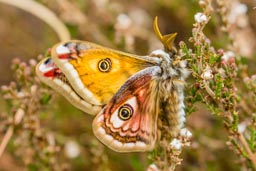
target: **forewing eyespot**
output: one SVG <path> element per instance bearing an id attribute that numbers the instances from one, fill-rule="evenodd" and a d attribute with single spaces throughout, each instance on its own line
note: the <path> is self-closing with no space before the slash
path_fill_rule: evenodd
<path id="1" fill-rule="evenodd" d="M 98 63 L 98 67 L 99 71 L 103 72 L 107 73 L 105 72 L 110 72 L 111 68 L 112 68 L 112 64 L 110 59 L 108 58 L 104 58 L 106 59 L 101 59 Z"/>

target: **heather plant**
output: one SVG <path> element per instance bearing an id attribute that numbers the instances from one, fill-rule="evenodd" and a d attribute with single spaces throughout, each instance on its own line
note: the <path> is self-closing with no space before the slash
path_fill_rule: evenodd
<path id="1" fill-rule="evenodd" d="M 0 167 L 0 170 L 27 170 L 31 171 L 42 170 L 60 171 L 69 170 L 146 170 L 150 171 L 197 170 L 256 170 L 256 160 L 256 76 L 250 64 L 254 62 L 256 44 L 255 39 L 255 32 L 250 24 L 248 10 L 254 10 L 249 3 L 243 4 L 237 0 L 199 0 L 196 9 L 188 8 L 193 14 L 193 25 L 190 21 L 189 37 L 176 41 L 175 61 L 186 60 L 190 75 L 186 83 L 185 99 L 187 122 L 176 138 L 170 138 L 171 125 L 166 125 L 160 121 L 159 140 L 157 146 L 152 152 L 144 153 L 121 154 L 113 152 L 102 145 L 93 135 L 90 125 L 93 118 L 70 106 L 67 102 L 39 80 L 35 74 L 35 66 L 43 56 L 49 56 L 49 52 L 26 62 L 16 58 L 12 62 L 11 68 L 15 78 L 7 85 L 2 85 L 1 92 L 4 107 L 0 114 L 0 164 L 7 153 L 14 159 L 6 162 L 18 161 L 15 167 Z M 55 29 L 60 40 L 67 40 L 71 36 L 84 35 L 95 41 L 107 46 L 125 49 L 131 52 L 145 52 L 145 45 L 149 51 L 162 46 L 155 34 L 144 26 L 149 26 L 150 17 L 141 9 L 131 10 L 125 14 L 122 10 L 125 5 L 118 2 L 99 1 L 98 3 L 88 2 L 93 8 L 95 13 L 105 17 L 103 23 L 93 20 L 95 16 L 85 15 L 77 5 L 79 1 L 55 1 L 32 2 L 38 5 L 44 4 L 50 8 L 49 13 L 57 13 L 61 19 L 56 27 L 63 29 Z M 175 2 L 168 2 L 163 0 L 148 4 L 151 10 L 156 9 L 149 5 L 159 6 L 158 13 L 163 8 L 167 11 L 185 8 L 179 6 L 191 4 L 187 1 Z M 159 22 L 167 26 L 172 21 L 159 15 Z M 45 17 L 39 17 L 51 26 L 56 20 L 50 21 L 49 15 Z M 12 5 L 28 10 L 33 7 L 24 8 L 17 3 Z M 43 15 L 34 10 L 33 15 Z M 139 46 L 136 42 L 143 42 L 143 46 Z M 209 129 L 211 135 L 204 135 Z M 108 23 L 112 23 L 112 27 L 108 29 Z M 68 30 L 63 23 L 64 21 L 68 26 Z M 215 31 L 213 35 L 208 29 Z M 225 153 L 219 153 L 223 148 Z M 56 5 L 61 9 L 58 12 Z M 78 29 L 73 31 L 75 25 Z M 179 27 L 175 31 L 179 33 Z M 162 31 L 167 34 L 170 32 Z"/>

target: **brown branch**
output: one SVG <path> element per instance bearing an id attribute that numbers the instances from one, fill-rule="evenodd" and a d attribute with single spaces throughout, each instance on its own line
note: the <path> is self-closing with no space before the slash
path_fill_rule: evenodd
<path id="1" fill-rule="evenodd" d="M 0 145 L 0 157 L 1 157 L 9 141 L 13 134 L 13 126 L 10 126 L 7 131 L 6 134 L 5 134 L 3 139 Z"/>
<path id="2" fill-rule="evenodd" d="M 254 154 L 253 153 L 250 148 L 244 136 L 242 135 L 244 134 L 239 133 L 238 139 L 239 139 L 245 149 L 249 156 L 249 158 L 252 162 L 255 168 L 256 168 L 256 155 Z"/>
<path id="3" fill-rule="evenodd" d="M 11 136 L 12 137 L 14 130 L 14 126 L 19 124 L 21 121 L 24 115 L 24 110 L 22 109 L 18 109 L 14 117 L 14 124 L 9 126 L 9 127 L 5 135 L 4 136 L 3 140 L 1 141 L 0 148 L 0 157 L 1 157 L 3 153 L 6 148 L 7 145 L 10 140 Z"/>

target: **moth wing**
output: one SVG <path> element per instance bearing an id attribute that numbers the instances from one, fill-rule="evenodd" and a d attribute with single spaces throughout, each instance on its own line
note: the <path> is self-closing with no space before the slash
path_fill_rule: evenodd
<path id="1" fill-rule="evenodd" d="M 145 151 L 152 150 L 155 144 L 157 136 L 157 119 L 159 111 L 159 105 L 157 81 L 155 76 L 161 72 L 160 66 L 153 66 L 145 69 L 137 73 L 128 79 L 125 83 L 118 91 L 113 97 L 110 101 L 101 111 L 95 118 L 93 122 L 93 131 L 96 137 L 103 143 L 113 150 L 119 152 L 128 152 Z"/>
<path id="2" fill-rule="evenodd" d="M 55 64 L 51 58 L 44 58 L 36 67 L 36 72 L 40 80 L 61 94 L 73 105 L 83 111 L 89 114 L 94 115 L 98 113 L 102 108 L 102 106 L 93 105 L 87 102 L 73 90 L 73 89 L 65 76 Z"/>
<path id="3" fill-rule="evenodd" d="M 57 66 L 58 66 L 65 75 L 76 92 L 84 99 L 88 102 L 92 104 L 100 105 L 108 103 L 113 96 L 129 77 L 141 70 L 148 67 L 152 66 L 159 62 L 159 58 L 132 55 L 132 54 L 125 53 L 107 48 L 89 42 L 74 40 L 66 42 L 63 42 L 56 45 L 52 48 L 52 57 Z M 106 59 L 108 63 L 107 63 L 110 69 L 104 72 L 99 69 L 99 62 Z"/>

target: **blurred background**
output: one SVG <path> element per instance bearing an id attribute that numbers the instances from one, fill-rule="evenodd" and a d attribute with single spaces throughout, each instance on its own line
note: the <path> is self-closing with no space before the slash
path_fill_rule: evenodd
<path id="1" fill-rule="evenodd" d="M 86 40 L 116 49 L 141 55 L 145 55 L 157 48 L 162 48 L 161 44 L 156 37 L 153 30 L 153 18 L 158 16 L 160 30 L 164 34 L 176 32 L 178 33 L 175 43 L 182 41 L 189 44 L 188 40 L 191 35 L 195 14 L 202 11 L 196 0 L 182 0 L 178 1 L 162 0 L 147 1 L 143 0 L 58 0 L 37 0 L 38 3 L 46 7 L 59 18 L 62 23 L 67 27 L 72 39 Z M 91 128 L 92 117 L 87 115 L 76 109 L 61 96 L 56 95 L 40 114 L 42 129 L 46 130 L 49 136 L 54 135 L 60 144 L 60 152 L 58 156 L 58 162 L 67 170 L 81 171 L 88 170 L 116 170 L 139 171 L 145 170 L 151 162 L 145 153 L 122 154 L 114 152 L 101 145 L 93 135 Z M 0 2 L 0 59 L 0 85 L 5 85 L 14 80 L 14 74 L 11 69 L 11 62 L 15 57 L 26 62 L 32 59 L 37 59 L 38 55 L 46 53 L 48 49 L 61 40 L 54 29 L 33 14 L 13 6 Z M 239 159 L 235 152 L 229 149 L 226 145 L 228 135 L 223 128 L 222 122 L 211 115 L 204 107 L 200 106 L 199 111 L 188 117 L 187 126 L 193 133 L 192 146 L 183 150 L 182 157 L 182 164 L 175 170 L 192 171 L 223 170 L 236 171 L 240 170 Z M 246 6 L 246 10 L 240 23 L 246 22 L 246 26 L 242 26 L 236 32 L 237 45 L 240 49 L 240 53 L 251 61 L 251 66 L 255 65 L 256 31 L 256 0 L 243 0 L 239 2 Z M 29 163 L 32 155 L 28 151 L 24 152 L 15 145 L 15 138 L 14 136 L 0 160 L 0 171 L 45 170 L 52 170 L 44 166 Z M 222 22 L 218 13 L 213 12 L 211 20 L 205 29 L 205 33 L 216 48 L 228 49 L 230 41 L 227 36 L 222 30 Z M 0 96 L 0 112 L 6 112 L 6 103 Z M 218 11 L 217 3 L 212 0 L 213 9 Z M 0 141 L 3 136 L 5 132 L 1 132 Z"/>

